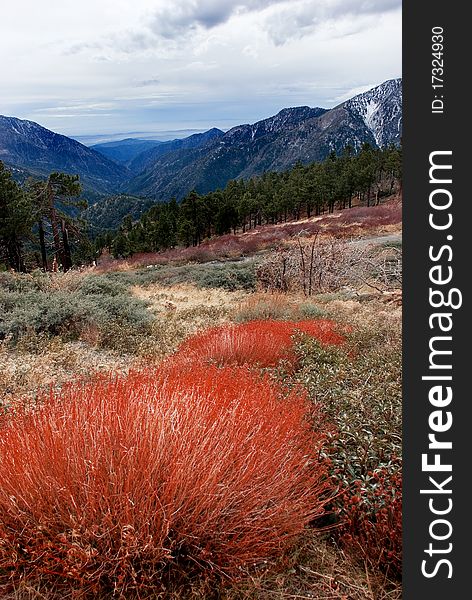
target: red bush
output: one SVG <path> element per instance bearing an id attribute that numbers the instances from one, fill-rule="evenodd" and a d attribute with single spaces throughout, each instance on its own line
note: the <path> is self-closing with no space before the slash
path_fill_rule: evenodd
<path id="1" fill-rule="evenodd" d="M 348 224 L 351 223 L 357 223 L 366 228 L 370 227 L 401 223 L 402 219 L 402 205 L 397 203 L 390 202 L 370 207 L 362 206 L 343 211 L 338 218 L 339 222 Z"/>
<path id="2" fill-rule="evenodd" d="M 306 423 L 307 400 L 298 392 L 284 394 L 265 376 L 256 377 L 244 368 L 222 369 L 195 366 L 183 372 L 173 369 L 97 379 L 87 384 L 72 383 L 41 403 L 39 409 L 2 418 L 0 445 L 0 593 L 21 582 L 49 581 L 52 586 L 75 586 L 83 593 L 97 594 L 101 589 L 121 593 L 157 585 L 160 577 L 200 570 L 234 576 L 240 569 L 279 554 L 310 521 L 322 513 L 329 486 L 324 467 L 316 458 L 324 439 Z"/>
<path id="3" fill-rule="evenodd" d="M 290 367 L 294 366 L 296 359 L 293 347 L 293 337 L 298 331 L 314 337 L 324 344 L 340 344 L 345 340 L 336 330 L 337 325 L 334 321 L 321 319 L 294 322 L 290 321 L 260 320 L 234 325 L 225 325 L 212 328 L 191 337 L 180 346 L 174 358 L 176 362 L 196 363 L 223 365 L 247 365 L 263 367 L 275 367 L 283 361 Z"/>

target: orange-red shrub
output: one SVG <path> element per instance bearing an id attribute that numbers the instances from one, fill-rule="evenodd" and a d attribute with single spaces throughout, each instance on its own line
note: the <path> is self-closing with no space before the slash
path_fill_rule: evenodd
<path id="1" fill-rule="evenodd" d="M 340 344 L 345 340 L 336 330 L 337 325 L 333 320 L 321 320 L 291 321 L 259 320 L 235 325 L 225 325 L 212 328 L 191 337 L 180 346 L 174 359 L 179 362 L 225 365 L 247 365 L 263 367 L 273 367 L 279 365 L 283 360 L 289 366 L 293 367 L 296 359 L 293 347 L 293 336 L 298 332 L 304 333 L 316 338 L 323 344 Z"/>
<path id="2" fill-rule="evenodd" d="M 284 393 L 264 375 L 256 378 L 245 368 L 192 367 L 183 372 L 176 369 L 132 373 L 126 377 L 103 377 L 88 383 L 72 383 L 44 401 L 37 410 L 9 415 L 0 424 L 0 474 L 0 593 L 23 580 L 30 583 L 50 580 L 52 586 L 75 586 L 93 595 L 102 590 L 126 591 L 159 584 L 160 577 L 199 570 L 235 576 L 241 567 L 258 563 L 282 552 L 312 519 L 321 514 L 329 488 L 324 466 L 316 457 L 324 441 L 323 433 L 314 431 L 305 419 L 308 403 L 300 392 Z"/>

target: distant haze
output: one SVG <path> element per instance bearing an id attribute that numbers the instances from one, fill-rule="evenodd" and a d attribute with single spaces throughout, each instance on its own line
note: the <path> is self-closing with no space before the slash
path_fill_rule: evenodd
<path id="1" fill-rule="evenodd" d="M 16 0 L 2 3 L 0 26 L 0 54 L 4 57 L 0 87 L 0 113 L 34 121 L 48 128 L 88 144 L 133 137 L 164 140 L 183 137 L 215 127 L 225 131 L 238 124 L 254 122 L 274 114 L 284 107 L 305 105 L 329 108 L 388 79 L 401 76 L 401 0 L 140 0 L 47 0 Z"/>
<path id="2" fill-rule="evenodd" d="M 154 140 L 165 141 L 185 138 L 196 133 L 201 133 L 207 130 L 205 129 L 185 129 L 181 130 L 171 130 L 167 131 L 163 130 L 154 132 L 150 131 L 139 131 L 121 132 L 110 134 L 76 135 L 69 136 L 85 145 L 90 146 L 101 143 L 115 141 L 123 140 L 127 138 L 132 138 L 144 140 Z"/>

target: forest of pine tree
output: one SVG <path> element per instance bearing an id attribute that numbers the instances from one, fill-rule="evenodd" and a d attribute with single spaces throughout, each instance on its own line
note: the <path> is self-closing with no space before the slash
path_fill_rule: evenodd
<path id="1" fill-rule="evenodd" d="M 325 161 L 306 165 L 298 163 L 286 172 L 269 172 L 257 177 L 229 181 L 225 188 L 202 195 L 193 190 L 179 202 L 175 198 L 154 204 L 137 220 L 128 214 L 117 231 L 97 231 L 79 217 L 87 204 L 81 197 L 81 188 L 78 176 L 52 172 L 46 180 L 29 180 L 23 185 L 18 184 L 0 161 L 0 268 L 18 271 L 68 269 L 74 265 L 92 263 L 106 248 L 116 257 L 127 257 L 138 252 L 154 252 L 178 246 L 198 246 L 204 239 L 233 232 L 245 232 L 260 225 L 280 223 L 351 207 L 354 202 L 368 206 L 378 204 L 382 197 L 390 195 L 401 180 L 401 148 L 393 146 L 378 150 L 365 143 L 358 153 L 347 146 L 339 157 L 333 151 Z"/>

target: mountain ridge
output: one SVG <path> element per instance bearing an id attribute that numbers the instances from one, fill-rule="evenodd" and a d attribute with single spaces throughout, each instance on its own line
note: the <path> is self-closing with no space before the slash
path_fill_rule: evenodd
<path id="1" fill-rule="evenodd" d="M 271 170 L 278 171 L 288 169 L 297 162 L 305 163 L 323 160 L 332 151 L 339 153 L 348 144 L 357 150 L 366 142 L 376 147 L 400 143 L 402 122 L 402 82 L 399 78 L 389 80 L 330 109 L 305 106 L 284 108 L 275 115 L 251 124 L 238 125 L 225 132 L 215 128 L 183 138 L 161 142 L 157 141 L 131 139 L 100 144 L 102 152 L 65 136 L 53 132 L 32 121 L 0 116 L 0 160 L 24 175 L 29 172 L 35 175 L 46 176 L 54 170 L 80 175 L 85 190 L 89 189 L 100 194 L 128 194 L 160 200 L 172 197 L 181 198 L 192 189 L 204 193 L 225 186 L 230 179 L 249 178 Z M 103 154 L 104 147 L 115 152 L 115 159 Z"/>
<path id="2" fill-rule="evenodd" d="M 46 176 L 53 171 L 62 171 L 73 174 L 79 174 L 83 185 L 101 193 L 108 193 L 129 178 L 129 173 L 127 169 L 108 159 L 99 153 L 66 136 L 51 131 L 32 121 L 0 115 L 0 159 L 7 165 L 29 171 L 35 175 Z"/>
<path id="3" fill-rule="evenodd" d="M 95 144 L 89 147 L 110 159 L 129 168 L 129 164 L 136 156 L 145 151 L 160 145 L 163 142 L 156 140 L 148 140 L 136 138 L 124 138 L 126 139 Z"/>
<path id="4" fill-rule="evenodd" d="M 150 149 L 136 156 L 134 160 L 129 163 L 129 168 L 137 174 L 142 171 L 160 157 L 171 152 L 178 150 L 186 150 L 200 147 L 205 145 L 210 141 L 220 136 L 225 135 L 223 131 L 217 128 L 212 128 L 204 132 L 191 135 L 186 137 L 162 142 L 160 145 Z"/>
<path id="5" fill-rule="evenodd" d="M 158 200 L 175 196 L 180 199 L 193 188 L 201 194 L 225 185 L 229 179 L 254 177 L 270 170 L 280 171 L 288 168 L 299 161 L 305 163 L 322 160 L 333 151 L 339 153 L 347 144 L 358 150 L 365 141 L 375 147 L 392 143 L 399 144 L 401 136 L 401 79 L 389 80 L 330 109 L 303 107 L 284 108 L 273 116 L 253 124 L 238 125 L 203 147 L 166 153 L 131 180 L 124 188 L 127 193 L 151 196 Z"/>

